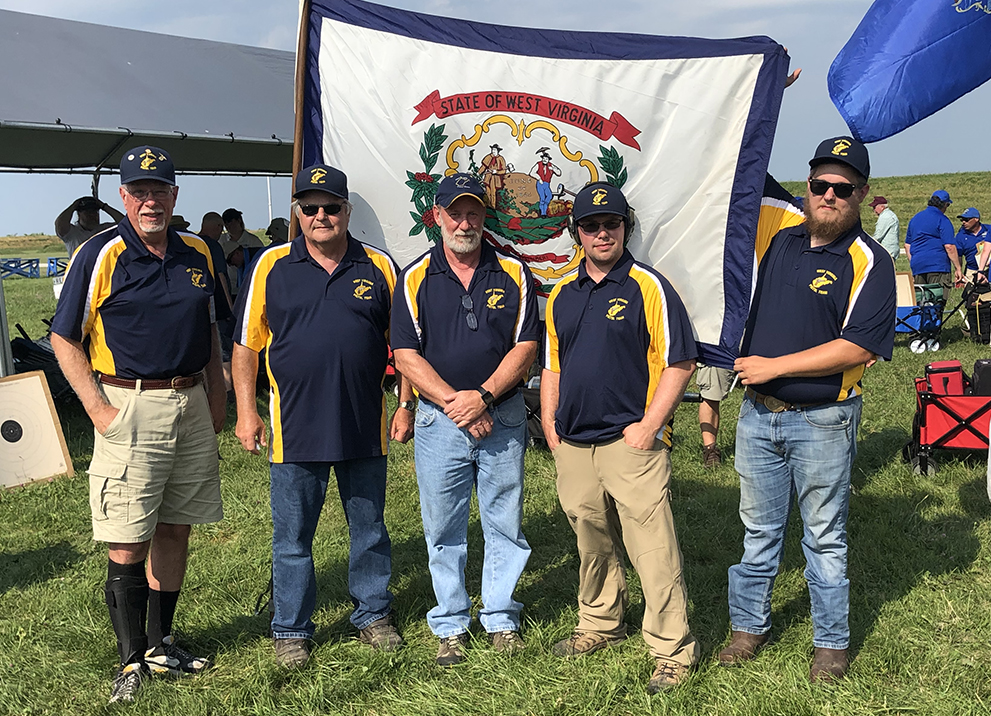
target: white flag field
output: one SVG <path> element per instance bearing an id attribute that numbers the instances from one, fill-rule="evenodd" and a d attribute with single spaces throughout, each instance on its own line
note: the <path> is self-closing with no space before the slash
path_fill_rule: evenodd
<path id="1" fill-rule="evenodd" d="M 565 228 L 574 195 L 589 182 L 606 181 L 622 188 L 636 213 L 637 225 L 628 245 L 635 257 L 656 267 L 670 280 L 687 306 L 705 363 L 731 366 L 749 307 L 758 214 L 789 59 L 780 45 L 765 37 L 719 40 L 513 28 L 424 15 L 352 0 L 312 0 L 299 25 L 306 41 L 305 80 L 296 92 L 302 95 L 302 167 L 323 161 L 346 172 L 354 209 L 350 230 L 356 238 L 388 250 L 402 267 L 441 239 L 430 213 L 437 182 L 455 172 L 474 172 L 485 188 L 489 202 L 484 239 L 528 263 L 539 295 L 546 296 L 559 279 L 577 270 L 581 250 Z"/>

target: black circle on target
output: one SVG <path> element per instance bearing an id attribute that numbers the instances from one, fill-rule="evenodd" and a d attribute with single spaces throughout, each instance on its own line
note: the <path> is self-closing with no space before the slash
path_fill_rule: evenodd
<path id="1" fill-rule="evenodd" d="M 0 436 L 8 442 L 13 443 L 19 441 L 23 436 L 23 428 L 16 420 L 5 420 L 0 426 Z"/>

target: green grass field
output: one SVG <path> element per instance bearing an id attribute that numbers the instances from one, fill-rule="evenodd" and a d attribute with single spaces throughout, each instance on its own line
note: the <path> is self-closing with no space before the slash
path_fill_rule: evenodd
<path id="1" fill-rule="evenodd" d="M 740 558 L 743 532 L 736 513 L 740 490 L 732 463 L 734 424 L 742 393 L 738 387 L 724 405 L 720 443 L 726 460 L 718 470 L 703 471 L 695 405 L 683 405 L 677 412 L 672 505 L 683 551 L 691 605 L 690 621 L 704 651 L 699 671 L 678 691 L 649 698 L 644 690 L 653 666 L 641 638 L 571 663 L 551 656 L 550 647 L 568 634 L 576 621 L 577 557 L 573 534 L 556 500 L 553 460 L 539 448 L 528 452 L 524 530 L 534 551 L 516 595 L 524 604 L 526 652 L 505 658 L 488 650 L 484 635 L 474 638 L 466 664 L 446 670 L 434 665 L 436 643 L 425 623 L 425 612 L 433 605 L 410 446 L 393 445 L 386 517 L 393 538 L 395 610 L 407 646 L 394 656 L 373 653 L 358 643 L 347 619 L 351 608 L 346 587 L 347 533 L 338 500 L 328 499 L 315 544 L 318 581 L 317 646 L 310 667 L 289 676 L 276 668 L 265 616 L 252 616 L 255 600 L 268 581 L 271 531 L 266 461 L 243 452 L 233 435 L 233 412 L 221 437 L 225 521 L 193 531 L 189 570 L 175 625 L 182 640 L 217 663 L 211 672 L 178 683 L 155 679 L 132 707 L 105 707 L 117 655 L 101 591 L 106 573 L 106 548 L 91 541 L 86 471 L 92 448 L 92 430 L 78 406 L 58 406 L 77 476 L 0 492 L 0 714 L 388 714 L 453 716 L 463 714 L 670 714 L 761 715 L 988 714 L 991 706 L 991 510 L 985 490 L 986 454 L 943 452 L 935 476 L 916 476 L 900 456 L 914 415 L 913 380 L 929 361 L 959 358 L 967 368 L 990 351 L 965 339 L 958 316 L 948 322 L 939 353 L 913 355 L 900 335 L 893 360 L 869 369 L 849 520 L 853 668 L 845 682 L 817 688 L 807 683 L 811 630 L 798 518 L 791 524 L 785 559 L 773 598 L 774 644 L 750 665 L 735 670 L 715 666 L 714 657 L 729 635 L 725 570 Z M 55 308 L 48 280 L 5 281 L 9 317 L 37 337 Z M 469 528 L 468 584 L 476 599 L 480 588 L 481 530 L 475 513 Z M 921 208 L 932 189 L 954 185 L 913 178 L 919 185 L 911 205 Z M 629 624 L 638 626 L 643 607 L 632 570 Z M 904 223 L 913 210 L 907 197 L 899 211 Z M 891 179 L 893 188 L 880 191 L 893 200 L 900 188 Z"/>

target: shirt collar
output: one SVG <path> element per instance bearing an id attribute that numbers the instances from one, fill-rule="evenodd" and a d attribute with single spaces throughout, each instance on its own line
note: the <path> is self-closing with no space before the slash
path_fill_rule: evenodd
<path id="1" fill-rule="evenodd" d="M 629 274 L 629 270 L 634 260 L 632 255 L 628 249 L 624 247 L 623 253 L 617 262 L 603 279 L 603 281 L 609 280 L 619 284 L 623 285 Z M 584 286 L 588 281 L 593 281 L 586 271 L 586 262 L 584 258 L 579 265 L 578 276 L 577 280 L 579 284 Z"/>
<path id="2" fill-rule="evenodd" d="M 370 260 L 358 241 L 353 238 L 348 231 L 347 238 L 347 246 L 344 255 L 339 265 L 345 265 L 353 262 Z M 317 264 L 310 255 L 305 242 L 305 237 L 301 234 L 290 242 L 289 262 L 304 262 L 308 261 Z"/>

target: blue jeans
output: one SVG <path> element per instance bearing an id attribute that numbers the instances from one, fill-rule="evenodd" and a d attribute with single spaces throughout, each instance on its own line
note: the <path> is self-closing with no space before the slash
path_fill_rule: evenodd
<path id="1" fill-rule="evenodd" d="M 494 424 L 491 434 L 480 441 L 453 423 L 439 407 L 421 398 L 415 421 L 415 462 L 429 566 L 437 605 L 427 613 L 428 625 L 436 636 L 443 638 L 467 632 L 471 622 L 471 601 L 465 588 L 465 569 L 467 558 L 467 534 L 472 486 L 476 487 L 485 546 L 481 593 L 483 604 L 478 616 L 486 632 L 519 631 L 521 604 L 513 599 L 513 593 L 531 552 L 521 529 L 523 498 L 524 453 L 526 442 L 526 413 L 522 393 L 489 409 Z"/>
<path id="2" fill-rule="evenodd" d="M 355 607 L 349 621 L 359 630 L 389 614 L 393 596 L 388 589 L 391 572 L 391 542 L 383 519 L 387 458 L 382 456 L 337 462 L 271 463 L 271 504 L 273 523 L 273 570 L 275 611 L 272 627 L 274 638 L 312 638 L 315 628 L 312 617 L 316 601 L 316 583 L 312 551 L 313 540 L 326 495 L 330 468 L 334 468 L 341 500 L 349 529 L 350 543 L 348 586 Z"/>
<path id="3" fill-rule="evenodd" d="M 741 484 L 740 516 L 745 528 L 744 554 L 740 563 L 729 568 L 729 610 L 733 630 L 762 635 L 771 628 L 771 593 L 782 559 L 786 528 L 793 496 L 795 493 L 804 527 L 802 543 L 807 565 L 805 572 L 811 599 L 814 647 L 846 650 L 849 644 L 849 581 L 847 577 L 847 522 L 850 487 L 850 471 L 856 451 L 856 434 L 862 403 L 860 396 L 848 400 L 792 411 L 775 413 L 745 397 L 737 426 L 735 461 Z"/>

